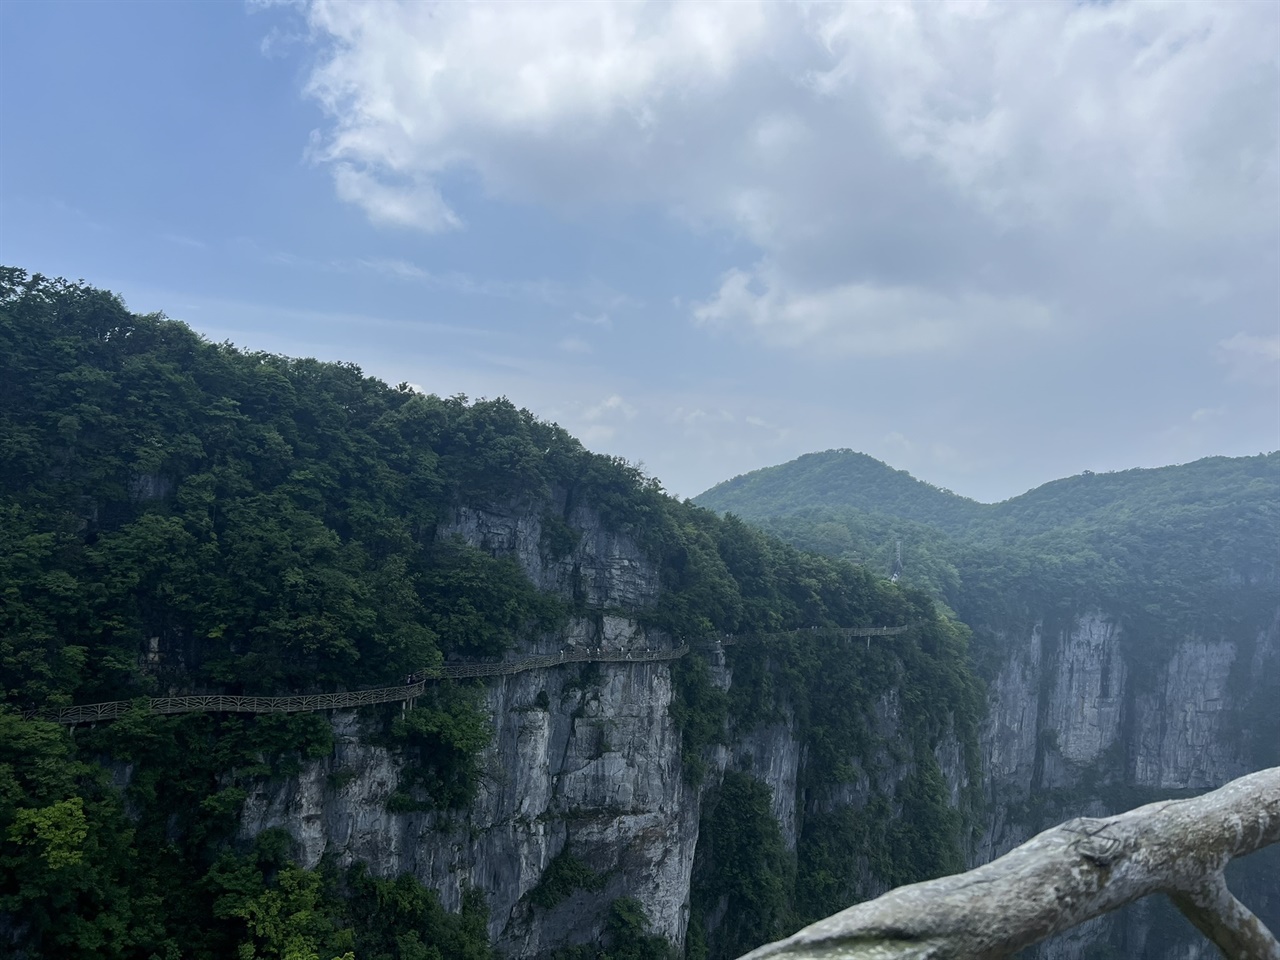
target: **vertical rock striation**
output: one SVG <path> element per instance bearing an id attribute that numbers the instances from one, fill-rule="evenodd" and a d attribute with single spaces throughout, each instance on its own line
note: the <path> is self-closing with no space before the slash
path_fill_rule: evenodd
<path id="1" fill-rule="evenodd" d="M 482 890 L 490 906 L 490 936 L 509 956 L 534 957 L 566 944 L 595 941 L 602 931 L 606 906 L 617 896 L 635 897 L 646 911 L 655 932 L 678 944 L 683 940 L 698 821 L 697 796 L 682 779 L 679 732 L 671 718 L 672 680 L 668 664 L 579 664 L 518 674 L 488 683 L 484 700 L 495 734 L 482 759 L 483 777 L 478 797 L 466 811 L 391 814 L 385 805 L 401 779 L 398 759 L 369 736 L 368 717 L 347 713 L 334 716 L 337 749 L 330 758 L 310 764 L 296 777 L 262 785 L 245 803 L 241 832 L 247 837 L 280 826 L 296 838 L 300 863 L 311 868 L 327 855 L 344 865 L 362 860 L 376 876 L 409 873 L 438 891 L 445 907 L 456 910 L 467 887 Z M 457 536 L 496 555 L 514 556 L 537 586 L 559 591 L 598 613 L 573 619 L 561 633 L 531 640 L 534 650 L 582 645 L 617 650 L 671 647 L 672 638 L 648 633 L 634 617 L 657 601 L 659 572 L 631 539 L 608 530 L 584 507 L 570 515 L 579 540 L 568 554 L 552 558 L 544 547 L 542 513 L 518 504 L 497 512 L 462 508 L 437 532 L 440 538 Z M 600 877 L 599 889 L 577 892 L 548 908 L 529 900 L 554 857 L 570 853 Z"/>
<path id="2" fill-rule="evenodd" d="M 1106 816 L 1152 800 L 1205 791 L 1267 764 L 1251 726 L 1280 710 L 1266 681 L 1280 673 L 1280 617 L 1257 635 L 1186 637 L 1170 643 L 1126 637 L 1116 617 L 1091 609 L 1064 626 L 1049 628 L 1044 619 L 1020 633 L 1006 631 L 996 638 L 1007 653 L 989 689 L 989 711 L 981 737 L 987 803 L 984 828 L 970 859 L 981 864 L 1020 844 L 1041 829 L 1070 816 Z M 1092 957 L 1183 957 L 1189 960 L 1216 958 L 1215 950 L 1165 904 L 1143 901 L 1113 916 L 1101 918 L 1040 946 L 1039 960 L 1082 960 Z M 1279 904 L 1266 888 L 1280 889 L 1280 868 L 1263 853 L 1255 870 L 1243 870 L 1235 893 L 1273 924 Z"/>
<path id="3" fill-rule="evenodd" d="M 335 714 L 336 750 L 290 779 L 262 784 L 245 803 L 241 830 L 246 837 L 275 826 L 291 832 L 305 867 L 329 856 L 343 865 L 363 860 L 375 875 L 410 873 L 439 892 L 444 906 L 456 909 L 468 887 L 486 894 L 493 940 L 510 957 L 535 958 L 600 937 L 609 903 L 621 896 L 636 898 L 658 933 L 676 945 L 685 942 L 703 796 L 729 769 L 746 772 L 769 787 L 784 845 L 795 852 L 804 819 L 866 806 L 874 795 L 891 798 L 916 764 L 903 742 L 903 705 L 891 690 L 867 710 L 876 741 L 875 756 L 850 756 L 848 783 L 805 784 L 806 750 L 788 711 L 712 750 L 705 782 L 694 788 L 683 777 L 680 733 L 669 714 L 674 692 L 669 663 L 562 666 L 493 680 L 483 693 L 495 734 L 483 757 L 484 778 L 476 801 L 464 811 L 392 814 L 385 806 L 401 780 L 400 760 L 370 736 L 370 715 Z M 1004 654 L 989 687 L 989 709 L 980 740 L 985 808 L 970 855 L 975 865 L 1002 854 L 1053 822 L 1072 816 L 1110 814 L 1159 797 L 1214 787 L 1259 766 L 1256 718 L 1279 709 L 1259 683 L 1280 673 L 1280 631 L 1275 623 L 1258 635 L 1180 638 L 1157 660 L 1135 658 L 1133 640 L 1107 611 L 1090 610 L 1065 623 L 1048 619 L 998 634 Z M 671 648 L 677 641 L 643 627 L 643 615 L 659 600 L 660 572 L 632 539 L 608 529 L 589 508 L 561 497 L 551 520 L 539 505 L 512 504 L 496 509 L 459 508 L 436 532 L 517 560 L 536 585 L 571 598 L 579 614 L 561 632 L 528 640 L 529 652 L 586 646 L 613 650 Z M 1040 960 L 1083 960 L 1110 956 L 1208 958 L 1212 953 L 1169 909 L 1146 902 L 1068 933 L 1040 947 Z M 550 904 L 534 895 L 553 861 L 565 853 L 590 870 L 595 881 Z M 955 808 L 970 777 L 958 739 L 949 730 L 930 745 Z M 577 532 L 571 549 L 549 550 L 546 524 L 560 521 Z M 886 887 L 867 866 L 853 887 L 872 897 Z M 1266 886 L 1266 866 L 1243 878 L 1242 900 Z M 722 657 L 712 657 L 712 678 L 724 690 L 733 684 Z M 1264 896 L 1258 912 L 1280 908 Z"/>

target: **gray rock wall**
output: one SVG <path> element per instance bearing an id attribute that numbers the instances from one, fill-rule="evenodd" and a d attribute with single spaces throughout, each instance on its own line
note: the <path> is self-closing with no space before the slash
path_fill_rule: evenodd
<path id="1" fill-rule="evenodd" d="M 303 865 L 313 866 L 328 854 L 342 864 L 363 860 L 379 876 L 407 872 L 439 891 L 445 907 L 456 909 L 467 886 L 483 890 L 490 908 L 490 934 L 508 957 L 536 958 L 564 945 L 597 940 L 608 904 L 619 895 L 637 898 L 659 934 L 680 945 L 685 938 L 703 792 L 728 769 L 745 770 L 768 785 L 785 843 L 793 851 L 803 816 L 863 805 L 877 792 L 890 796 L 913 767 L 882 746 L 875 757 L 851 757 L 854 781 L 801 792 L 805 752 L 790 722 L 767 723 L 712 751 L 705 784 L 695 789 L 683 779 L 680 736 L 669 714 L 674 690 L 669 663 L 562 666 L 494 680 L 484 694 L 496 735 L 483 757 L 484 780 L 472 807 L 455 813 L 388 813 L 385 805 L 401 777 L 397 759 L 366 736 L 367 715 L 335 715 L 336 753 L 286 781 L 263 784 L 246 801 L 241 830 L 246 837 L 280 826 L 296 837 Z M 980 741 L 986 807 L 972 862 L 989 861 L 1066 816 L 1103 815 L 1175 791 L 1211 788 L 1254 768 L 1239 706 L 1255 679 L 1280 669 L 1280 634 L 1275 625 L 1255 638 L 1182 638 L 1162 663 L 1135 671 L 1116 620 L 1102 611 L 1089 611 L 1064 628 L 1039 625 L 1002 639 L 1007 653 L 990 689 L 990 708 Z M 585 506 L 572 507 L 567 520 L 582 536 L 568 556 L 550 557 L 544 546 L 541 507 L 513 505 L 497 510 L 459 509 L 438 531 L 499 555 L 513 555 L 538 586 L 574 597 L 593 612 L 557 634 L 529 639 L 530 651 L 583 645 L 619 649 L 671 648 L 674 638 L 647 633 L 636 618 L 659 599 L 659 572 L 631 539 L 607 530 Z M 1161 940 L 1178 923 L 1152 901 L 1062 936 L 1040 948 L 1041 960 L 1076 960 L 1108 956 L 1205 958 L 1213 955 L 1192 931 Z M 548 910 L 528 899 L 554 858 L 566 850 L 603 877 L 603 890 L 576 892 Z M 958 740 L 948 732 L 933 747 L 957 806 L 968 777 Z M 892 743 L 902 724 L 902 706 L 892 691 L 871 708 L 880 743 Z M 712 677 L 727 690 L 733 679 L 722 658 L 712 660 Z M 858 887 L 873 895 L 883 888 L 868 870 Z"/>
<path id="2" fill-rule="evenodd" d="M 575 596 L 591 608 L 640 610 L 652 606 L 658 599 L 660 580 L 658 570 L 631 538 L 608 529 L 585 504 L 570 508 L 564 522 L 580 534 L 576 547 L 565 557 L 553 557 L 543 544 L 543 505 L 518 503 L 501 510 L 481 510 L 461 506 L 437 529 L 437 539 L 459 536 L 470 544 L 495 554 L 514 557 L 539 589 Z"/>
<path id="3" fill-rule="evenodd" d="M 311 868 L 327 855 L 343 866 L 362 860 L 376 876 L 409 873 L 438 891 L 446 908 L 457 909 L 468 886 L 484 891 L 490 910 L 490 935 L 508 957 L 539 958 L 562 946 L 598 940 L 609 902 L 622 895 L 637 898 L 656 932 L 677 945 L 685 941 L 703 792 L 717 785 L 726 768 L 748 772 L 769 787 L 785 844 L 794 851 L 803 813 L 864 805 L 875 791 L 891 794 L 913 768 L 882 746 L 877 757 L 851 757 L 856 781 L 804 797 L 799 787 L 806 754 L 790 721 L 766 724 L 710 751 L 709 770 L 701 787 L 691 787 L 683 777 L 680 735 L 669 713 L 674 691 L 669 663 L 561 666 L 493 680 L 484 695 L 496 734 L 483 755 L 484 778 L 477 800 L 466 810 L 446 813 L 390 813 L 385 806 L 401 780 L 400 761 L 370 737 L 370 715 L 347 712 L 333 716 L 336 748 L 331 757 L 309 764 L 296 777 L 261 784 L 245 802 L 240 831 L 246 839 L 268 828 L 283 827 L 296 839 L 300 863 Z M 516 558 L 535 584 L 574 598 L 594 612 L 553 635 L 529 639 L 526 652 L 584 645 L 609 649 L 670 649 L 677 640 L 645 631 L 636 616 L 658 601 L 659 573 L 632 540 L 607 530 L 584 506 L 571 509 L 569 523 L 582 534 L 568 556 L 550 557 L 543 544 L 541 508 L 517 504 L 498 510 L 459 509 L 436 533 L 440 538 L 459 536 L 478 548 Z M 603 878 L 603 889 L 576 892 L 548 910 L 529 900 L 551 862 L 565 850 Z M 871 707 L 875 731 L 885 744 L 899 735 L 903 706 L 892 691 Z M 949 733 L 935 748 L 956 802 L 966 777 L 958 742 Z M 725 690 L 732 686 L 731 672 L 720 655 L 712 657 L 712 679 Z M 880 892 L 869 872 L 861 888 Z"/>
<path id="4" fill-rule="evenodd" d="M 362 860 L 376 876 L 409 873 L 438 891 L 445 907 L 457 910 L 466 887 L 484 891 L 491 911 L 490 935 L 509 956 L 534 957 L 560 946 L 598 939 L 606 905 L 619 895 L 637 898 L 660 935 L 682 944 L 687 922 L 688 892 L 698 827 L 699 799 L 682 779 L 680 736 L 670 716 L 672 682 L 668 663 L 575 665 L 518 674 L 488 683 L 484 700 L 496 734 L 482 757 L 483 779 L 477 799 L 466 811 L 443 813 L 390 813 L 385 804 L 400 782 L 400 764 L 389 751 L 370 742 L 364 716 L 348 712 L 334 716 L 337 749 L 332 757 L 310 764 L 296 777 L 261 785 L 245 803 L 241 829 L 245 838 L 281 826 L 297 839 L 300 863 L 310 868 L 328 853 L 342 866 Z M 609 531 L 584 507 L 572 512 L 569 523 L 582 532 L 577 546 L 565 557 L 550 557 L 542 543 L 542 514 L 536 505 L 518 505 L 486 512 L 463 508 L 437 530 L 440 538 L 457 536 L 496 555 L 514 556 L 537 586 L 572 596 L 601 612 L 571 621 L 563 632 L 529 640 L 531 651 L 583 645 L 611 650 L 671 648 L 672 637 L 649 634 L 632 615 L 657 601 L 659 578 L 655 567 L 629 538 Z M 528 900 L 552 860 L 565 850 L 604 877 L 603 890 L 576 894 L 547 910 Z"/>
<path id="5" fill-rule="evenodd" d="M 375 875 L 391 876 L 407 872 L 439 891 L 445 907 L 457 910 L 467 886 L 485 891 L 491 912 L 490 935 L 513 956 L 535 956 L 544 948 L 594 940 L 601 932 L 598 905 L 624 895 L 638 898 L 659 933 L 678 943 L 684 935 L 689 878 L 697 839 L 697 803 L 681 777 L 679 735 L 667 713 L 672 693 L 669 669 L 663 664 L 603 665 L 589 685 L 576 685 L 577 671 L 565 668 L 519 674 L 488 685 L 485 702 L 495 725 L 495 737 L 483 757 L 483 779 L 478 799 L 462 813 L 389 813 L 384 806 L 399 782 L 399 765 L 387 749 L 369 744 L 359 714 L 336 715 L 337 749 L 332 757 L 309 765 L 297 777 L 262 785 L 245 803 L 241 830 L 249 837 L 269 827 L 284 827 L 297 839 L 302 865 L 313 868 L 327 852 L 342 866 L 363 860 Z M 532 907 L 527 898 L 554 857 L 566 849 L 607 879 L 604 891 L 566 900 L 550 910 Z M 535 705 L 545 691 L 550 709 Z"/>
<path id="6" fill-rule="evenodd" d="M 1133 666 L 1133 653 L 1115 619 L 1098 610 L 1083 613 L 1064 628 L 1048 629 L 1042 621 L 1023 634 L 999 637 L 1008 654 L 989 689 L 989 711 L 981 737 L 987 805 L 983 832 L 971 855 L 974 865 L 999 856 L 1044 828 L 1072 815 L 1102 816 L 1161 798 L 1213 788 L 1258 767 L 1248 719 L 1262 711 L 1280 711 L 1261 682 L 1280 669 L 1280 619 L 1256 636 L 1185 637 L 1169 644 L 1165 655 Z M 1218 954 L 1165 904 L 1152 900 L 1091 923 L 1040 946 L 1040 960 L 1073 960 L 1113 956 L 1208 960 Z M 1236 893 L 1261 912 L 1272 903 L 1262 888 L 1268 883 L 1280 891 L 1280 873 L 1261 868 L 1240 880 Z"/>

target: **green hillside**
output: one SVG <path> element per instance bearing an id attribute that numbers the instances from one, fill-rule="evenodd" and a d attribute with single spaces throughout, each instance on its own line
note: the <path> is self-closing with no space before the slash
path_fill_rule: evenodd
<path id="1" fill-rule="evenodd" d="M 919 591 L 890 586 L 858 565 L 810 554 L 665 494 L 658 483 L 620 459 L 592 454 L 566 432 L 503 400 L 443 398 L 366 377 L 356 366 L 248 352 L 205 340 L 181 322 L 130 313 L 111 293 L 4 267 L 0 276 L 0 791 L 0 953 L 28 958 L 89 958 L 356 957 L 360 960 L 477 960 L 489 956 L 486 908 L 477 892 L 453 915 L 412 878 L 375 879 L 360 870 L 299 870 L 283 833 L 237 841 L 238 814 L 251 786 L 332 754 L 334 735 L 324 714 L 156 716 L 142 708 L 110 724 L 75 731 L 27 717 L 32 711 L 75 703 L 183 693 L 279 694 L 350 689 L 389 683 L 448 657 L 494 657 L 524 641 L 555 636 L 573 617 L 603 616 L 576 597 L 541 593 L 514 561 L 436 534 L 456 507 L 526 507 L 542 514 L 546 556 L 565 557 L 579 541 L 569 506 L 585 503 L 608 529 L 631 536 L 657 567 L 663 589 L 655 607 L 634 611 L 649 628 L 692 642 L 723 635 L 807 629 L 803 645 L 742 643 L 730 653 L 743 680 L 733 700 L 712 685 L 702 657 L 688 656 L 674 672 L 686 778 L 698 780 L 707 747 L 792 709 L 818 781 L 835 777 L 849 743 L 871 735 L 863 712 L 891 687 L 911 706 L 909 748 L 929 757 L 930 739 L 951 724 L 972 755 L 980 699 L 964 653 L 967 634 Z M 393 795 L 386 813 L 463 810 L 477 793 L 476 757 L 492 733 L 473 686 L 442 684 L 410 710 L 372 713 L 373 737 L 402 758 L 411 790 Z M 770 891 L 769 936 L 839 902 L 792 862 L 780 875 L 752 861 L 734 889 L 750 901 Z M 893 879 L 933 876 L 957 862 L 962 824 L 933 817 L 897 828 Z M 821 627 L 916 623 L 890 652 L 880 646 L 836 657 Z M 659 956 L 629 900 L 619 897 L 608 914 L 613 959 Z M 909 782 L 919 810 L 947 812 L 946 796 L 934 779 Z M 839 854 L 855 863 L 877 839 L 864 830 Z"/>
<path id="2" fill-rule="evenodd" d="M 1099 606 L 1122 618 L 1133 636 L 1183 635 L 1203 631 L 1264 629 L 1280 595 L 1280 453 L 1237 458 L 1211 457 L 1186 465 L 1077 476 L 1055 481 L 998 504 L 980 504 L 942 491 L 863 455 L 829 450 L 736 478 L 695 498 L 696 503 L 735 513 L 796 546 L 861 563 L 884 577 L 892 567 L 896 541 L 903 541 L 903 582 L 924 588 L 954 609 L 970 626 L 999 625 L 1057 610 L 1067 613 Z"/>
<path id="3" fill-rule="evenodd" d="M 867 458 L 842 451 L 807 456 L 718 486 L 697 499 L 706 505 L 727 506 L 762 529 L 807 550 L 852 560 L 887 578 L 900 540 L 904 564 L 901 582 L 920 587 L 951 607 L 972 631 L 970 649 L 976 671 L 987 680 L 1027 674 L 1027 649 L 1046 657 L 1031 706 L 1042 711 L 1060 682 L 1053 654 L 1079 619 L 1097 612 L 1120 627 L 1118 651 L 1127 667 L 1121 737 L 1069 786 L 1042 787 L 1034 778 L 1025 801 L 1009 801 L 1005 814 L 1027 818 L 1030 833 L 1073 815 L 1089 802 L 1120 809 L 1161 796 L 1135 782 L 1133 760 L 1148 744 L 1132 732 L 1140 702 L 1158 703 L 1167 695 L 1165 666 L 1176 650 L 1190 653 L 1232 644 L 1226 740 L 1203 749 L 1235 751 L 1254 769 L 1280 764 L 1280 674 L 1264 652 L 1280 606 L 1280 453 L 1238 458 L 1214 457 L 1179 466 L 1082 475 L 1055 481 L 999 504 L 983 505 L 951 497 Z M 1235 867 L 1233 886 L 1262 915 L 1275 916 L 1274 858 L 1258 857 Z M 1055 762 L 1057 731 L 1037 716 L 1036 764 Z M 1138 927 L 1152 929 L 1146 955 L 1162 955 L 1162 937 L 1177 937 L 1176 925 L 1139 919 Z M 1114 940 L 1097 955 L 1128 955 L 1129 944 Z M 1038 625 L 1043 644 L 1030 640 Z"/>
<path id="4" fill-rule="evenodd" d="M 720 483 L 694 498 L 695 503 L 722 513 L 732 513 L 753 520 L 817 511 L 856 512 L 927 524 L 947 533 L 977 539 L 1014 539 L 1031 537 L 1071 525 L 1106 526 L 1138 516 L 1152 521 L 1172 511 L 1275 502 L 1280 488 L 1280 452 L 1243 458 L 1212 457 L 1184 465 L 1096 474 L 1092 472 L 1049 482 L 1028 492 L 995 504 L 980 503 L 927 483 L 864 454 L 842 449 L 804 455 L 787 463 L 751 472 Z"/>
<path id="5" fill-rule="evenodd" d="M 913 478 L 908 472 L 894 469 L 868 455 L 844 449 L 804 455 L 786 464 L 757 470 L 718 484 L 693 499 L 697 504 L 719 512 L 730 512 L 749 519 L 778 516 L 814 508 L 845 508 L 870 513 L 880 513 L 918 522 L 929 523 L 948 530 L 961 528 L 982 514 L 983 505 Z"/>

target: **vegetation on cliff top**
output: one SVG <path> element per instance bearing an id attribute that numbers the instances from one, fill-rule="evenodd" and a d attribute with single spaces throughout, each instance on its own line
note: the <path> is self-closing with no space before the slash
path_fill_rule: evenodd
<path id="1" fill-rule="evenodd" d="M 169 692 L 285 693 L 385 684 L 450 655 L 493 655 L 587 612 L 579 598 L 540 593 L 514 561 L 437 534 L 459 507 L 531 507 L 545 516 L 545 557 L 564 558 L 578 545 L 570 508 L 585 503 L 608 528 L 631 536 L 656 564 L 663 586 L 657 606 L 639 612 L 649 626 L 691 641 L 717 634 L 933 620 L 932 603 L 848 563 L 805 554 L 742 523 L 672 499 L 633 465 L 589 452 L 566 433 L 505 401 L 435 397 L 366 377 L 353 365 L 291 359 L 207 342 L 180 322 L 132 314 L 107 291 L 0 269 L 0 690 L 0 831 L 6 839 L 0 885 L 0 943 L 29 957 L 339 956 L 453 960 L 487 955 L 482 908 L 473 897 L 459 917 L 448 917 L 415 883 L 297 869 L 284 836 L 262 839 L 252 851 L 236 838 L 240 807 L 251 788 L 332 751 L 330 729 L 322 715 L 154 717 L 141 711 L 98 729 L 77 732 L 17 717 L 21 710 Z M 474 795 L 474 755 L 487 739 L 477 701 L 464 688 L 442 689 L 384 731 L 408 762 L 396 810 L 463 806 Z M 707 688 L 706 668 L 691 661 L 676 709 L 691 761 L 722 732 L 729 705 Z M 614 954 L 628 956 L 653 944 L 635 904 L 623 899 L 608 914 Z M 917 652 L 944 672 L 963 669 L 963 633 L 958 644 L 913 640 Z M 732 721 L 747 727 L 783 702 L 762 689 L 752 701 L 733 705 Z M 817 750 L 838 740 L 819 709 L 804 706 Z M 381 934 L 365 921 L 382 916 Z"/>
<path id="2" fill-rule="evenodd" d="M 930 486 L 858 453 L 830 450 L 730 480 L 695 498 L 702 505 L 734 513 L 802 548 L 888 570 L 897 539 L 903 541 L 905 583 L 918 585 L 948 604 L 973 628 L 996 627 L 1047 615 L 1068 616 L 1099 607 L 1119 617 L 1134 638 L 1256 632 L 1269 624 L 1280 579 L 1280 453 L 1237 458 L 1215 457 L 1180 466 L 1077 476 L 1055 481 L 998 504 L 980 504 Z"/>

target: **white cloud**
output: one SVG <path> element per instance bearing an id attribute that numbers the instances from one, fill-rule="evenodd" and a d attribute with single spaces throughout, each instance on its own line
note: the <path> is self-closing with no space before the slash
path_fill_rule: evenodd
<path id="1" fill-rule="evenodd" d="M 1248 204 L 1260 177 L 1276 174 L 1276 131 L 1255 126 L 1275 100 L 1276 16 L 1259 4 L 1067 4 L 847 4 L 816 15 L 823 40 L 839 59 L 834 68 L 813 74 L 815 88 L 832 97 L 861 94 L 902 156 L 935 163 L 962 192 L 1014 223 L 1073 218 L 1078 203 L 1115 203 L 1117 216 L 1185 228 L 1215 205 L 1230 204 L 1210 218 L 1210 225 L 1262 224 L 1267 213 Z"/>
<path id="2" fill-rule="evenodd" d="M 324 50 L 306 88 L 330 118 L 311 154 L 332 169 L 338 194 L 377 222 L 438 232 L 463 227 L 448 188 L 455 173 L 478 180 L 488 195 L 570 211 L 636 206 L 655 207 L 696 228 L 729 231 L 754 244 L 758 266 L 739 265 L 695 305 L 695 318 L 777 346 L 878 355 L 945 349 L 994 332 L 1020 337 L 1048 322 L 1090 325 L 1185 322 L 1206 291 L 1273 290 L 1275 281 L 1257 278 L 1273 268 L 1280 217 L 1280 83 L 1276 82 L 1280 19 L 1263 3 L 1188 3 L 536 4 L 317 3 L 307 7 L 308 24 Z"/>
<path id="3" fill-rule="evenodd" d="M 328 45 L 306 88 L 334 121 L 314 155 L 333 166 L 341 197 L 362 206 L 373 219 L 435 230 L 459 225 L 433 184 L 452 168 L 478 170 L 491 188 L 510 189 L 558 175 L 545 164 L 549 150 L 559 167 L 572 156 L 589 165 L 608 155 L 611 167 L 651 136 L 670 103 L 730 77 L 745 52 L 765 40 L 766 8 L 753 4 L 686 3 L 678 5 L 345 3 L 319 0 L 308 8 L 311 27 Z"/>
<path id="4" fill-rule="evenodd" d="M 589 421 L 597 421 L 618 415 L 628 420 L 634 419 L 637 414 L 637 410 L 618 395 L 614 394 L 600 402 L 587 408 L 582 414 L 583 419 Z"/>
<path id="5" fill-rule="evenodd" d="M 1052 314 L 1046 307 L 1023 298 L 1000 299 L 982 294 L 941 295 L 905 286 L 891 287 L 867 283 L 834 285 L 806 291 L 788 289 L 785 280 L 769 269 L 750 274 L 734 269 L 725 276 L 715 298 L 693 308 L 696 321 L 710 326 L 744 329 L 775 345 L 798 346 L 814 343 L 843 354 L 875 356 L 942 350 L 975 336 L 1048 326 Z"/>
<path id="6" fill-rule="evenodd" d="M 461 221 L 447 205 L 435 185 L 425 178 L 414 178 L 400 182 L 391 182 L 368 169 L 360 168 L 345 162 L 338 162 L 332 167 L 336 191 L 340 199 L 361 206 L 373 222 L 396 226 L 417 228 L 428 231 L 440 231 L 461 227 Z"/>

